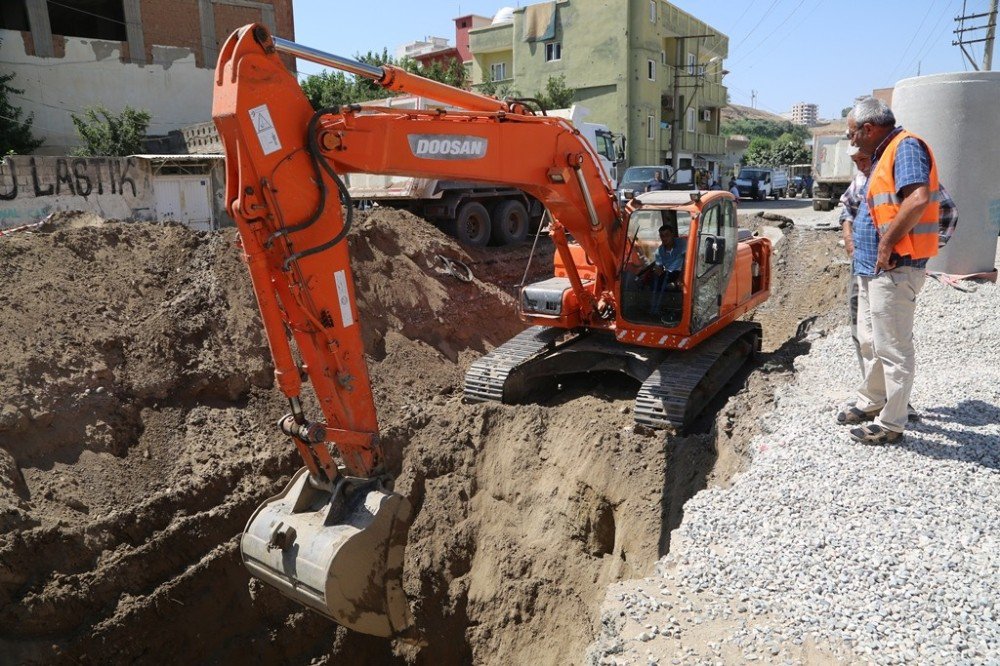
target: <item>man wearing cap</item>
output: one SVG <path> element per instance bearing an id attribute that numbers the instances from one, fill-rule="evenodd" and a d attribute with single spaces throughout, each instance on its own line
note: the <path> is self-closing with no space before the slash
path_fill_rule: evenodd
<path id="1" fill-rule="evenodd" d="M 870 155 L 863 152 L 856 146 L 851 146 L 848 152 L 858 171 L 848 188 L 840 198 L 843 208 L 839 218 L 845 250 L 849 257 L 853 257 L 853 251 L 852 226 L 860 205 L 863 191 L 869 175 L 872 164 Z M 864 377 L 864 363 L 861 353 L 857 329 L 858 297 L 858 283 L 852 273 L 848 291 L 848 309 L 850 318 L 852 338 L 861 372 Z"/>

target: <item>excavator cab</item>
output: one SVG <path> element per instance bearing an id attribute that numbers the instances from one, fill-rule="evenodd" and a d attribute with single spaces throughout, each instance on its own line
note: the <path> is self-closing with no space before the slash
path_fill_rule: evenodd
<path id="1" fill-rule="evenodd" d="M 684 278 L 686 258 L 691 253 L 690 246 L 691 213 L 677 207 L 660 208 L 643 207 L 633 212 L 628 222 L 629 258 L 621 274 L 621 293 L 622 315 L 625 319 L 636 323 L 672 327 L 681 325 L 684 302 Z"/>
<path id="2" fill-rule="evenodd" d="M 738 233 L 734 202 L 728 197 L 718 195 L 708 198 L 685 191 L 658 191 L 643 194 L 631 201 L 628 226 L 629 246 L 628 259 L 623 267 L 620 287 L 623 319 L 631 323 L 668 329 L 679 334 L 697 333 L 718 319 L 728 290 L 734 282 L 734 269 L 738 246 Z"/>

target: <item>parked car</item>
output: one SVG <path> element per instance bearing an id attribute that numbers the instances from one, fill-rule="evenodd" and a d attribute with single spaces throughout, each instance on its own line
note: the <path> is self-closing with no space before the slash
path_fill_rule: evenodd
<path id="1" fill-rule="evenodd" d="M 617 192 L 619 201 L 624 204 L 627 200 L 646 191 L 646 186 L 653 180 L 655 172 L 660 171 L 663 177 L 667 182 L 667 189 L 693 189 L 692 171 L 688 169 L 679 170 L 675 179 L 672 169 L 669 165 L 650 165 L 648 166 L 633 166 L 626 169 L 619 182 Z"/>

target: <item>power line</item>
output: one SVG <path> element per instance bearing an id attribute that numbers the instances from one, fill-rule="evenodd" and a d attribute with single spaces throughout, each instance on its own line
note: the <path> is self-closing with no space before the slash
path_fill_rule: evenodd
<path id="1" fill-rule="evenodd" d="M 912 34 L 910 39 L 906 47 L 901 54 L 899 60 L 895 66 L 891 71 L 888 78 L 892 80 L 896 72 L 905 60 L 906 55 L 916 38 L 931 12 L 934 6 L 933 0 L 928 5 L 927 10 L 917 28 Z"/>
<path id="2" fill-rule="evenodd" d="M 8 96 L 20 99 L 33 104 L 72 114 L 84 113 L 85 110 L 53 105 L 48 103 L 18 95 L 11 94 Z M 167 127 L 178 125 L 184 126 L 194 124 L 208 122 L 207 120 L 197 120 L 195 121 L 184 121 L 183 123 L 149 122 L 150 126 Z"/>
<path id="3" fill-rule="evenodd" d="M 767 17 L 779 0 L 773 0 L 773 1 L 766 11 L 762 14 L 759 20 L 743 38 L 733 49 L 734 51 L 746 41 Z"/>
<path id="4" fill-rule="evenodd" d="M 913 64 L 922 60 L 933 46 L 932 39 L 937 31 L 940 36 L 939 32 L 942 21 L 946 18 L 949 13 L 951 4 L 957 4 L 957 0 L 955 2 L 946 4 L 938 19 L 933 26 L 928 32 L 922 44 L 917 51 L 915 58 L 909 63 L 908 70 L 912 70 Z"/>
<path id="5" fill-rule="evenodd" d="M 141 27 L 141 22 L 132 22 L 130 23 L 107 16 L 87 11 L 80 8 L 58 2 L 55 0 L 47 0 L 47 4 L 59 6 L 60 7 L 105 20 L 109 22 L 119 24 L 128 27 L 129 25 Z"/>
<path id="6" fill-rule="evenodd" d="M 751 54 L 753 53 L 769 40 L 801 7 L 804 4 L 805 0 L 799 0 L 798 4 L 791 11 L 766 37 L 737 59 L 730 65 L 733 66 L 742 62 Z"/>
<path id="7" fill-rule="evenodd" d="M 60 134 L 65 130 L 60 130 L 44 125 L 37 124 L 34 118 L 32 118 L 29 130 L 34 131 L 32 130 L 38 129 L 50 133 Z M 26 125 L 26 121 L 23 119 L 15 119 L 0 113 L 0 117 L 5 119 L 22 125 Z M 2 156 L 0 156 L 0 161 L 2 161 Z"/>

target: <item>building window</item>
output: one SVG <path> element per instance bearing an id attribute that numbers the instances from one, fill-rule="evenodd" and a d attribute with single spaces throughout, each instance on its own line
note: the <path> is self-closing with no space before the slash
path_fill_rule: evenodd
<path id="1" fill-rule="evenodd" d="M 650 14 L 650 19 L 652 23 L 656 23 L 657 17 L 657 0 L 650 0 L 649 4 Z"/>
<path id="2" fill-rule="evenodd" d="M 696 62 L 695 55 L 691 53 L 687 54 L 688 69 L 688 73 L 692 75 L 696 73 Z"/>
<path id="3" fill-rule="evenodd" d="M 557 61 L 561 60 L 561 42 L 553 42 L 545 44 L 545 59 L 547 62 L 552 61 Z"/>
<path id="4" fill-rule="evenodd" d="M 127 41 L 124 10 L 122 0 L 94 0 L 90 2 L 60 3 L 41 3 L 43 7 L 47 6 L 52 34 L 57 35 L 114 41 Z M 85 8 L 78 7 L 85 4 Z"/>
<path id="5" fill-rule="evenodd" d="M 19 2 L 10 2 L 4 3 L 3 7 L 0 11 L 0 29 L 23 31 L 30 32 L 30 25 L 28 19 L 27 10 L 23 1 Z"/>
<path id="6" fill-rule="evenodd" d="M 662 50 L 661 51 L 660 53 L 661 57 L 661 64 L 666 66 L 667 62 L 667 58 L 666 51 Z"/>
<path id="7" fill-rule="evenodd" d="M 647 61 L 647 76 L 649 81 L 655 81 L 655 62 L 651 59 Z"/>
<path id="8" fill-rule="evenodd" d="M 491 78 L 492 81 L 501 81 L 507 79 L 506 70 L 506 62 L 499 62 L 497 63 L 491 64 L 490 68 Z"/>
<path id="9" fill-rule="evenodd" d="M 654 115 L 647 115 L 647 140 L 654 140 Z"/>
<path id="10" fill-rule="evenodd" d="M 695 132 L 695 109 L 689 107 L 687 114 L 687 119 L 686 128 L 688 132 Z"/>

